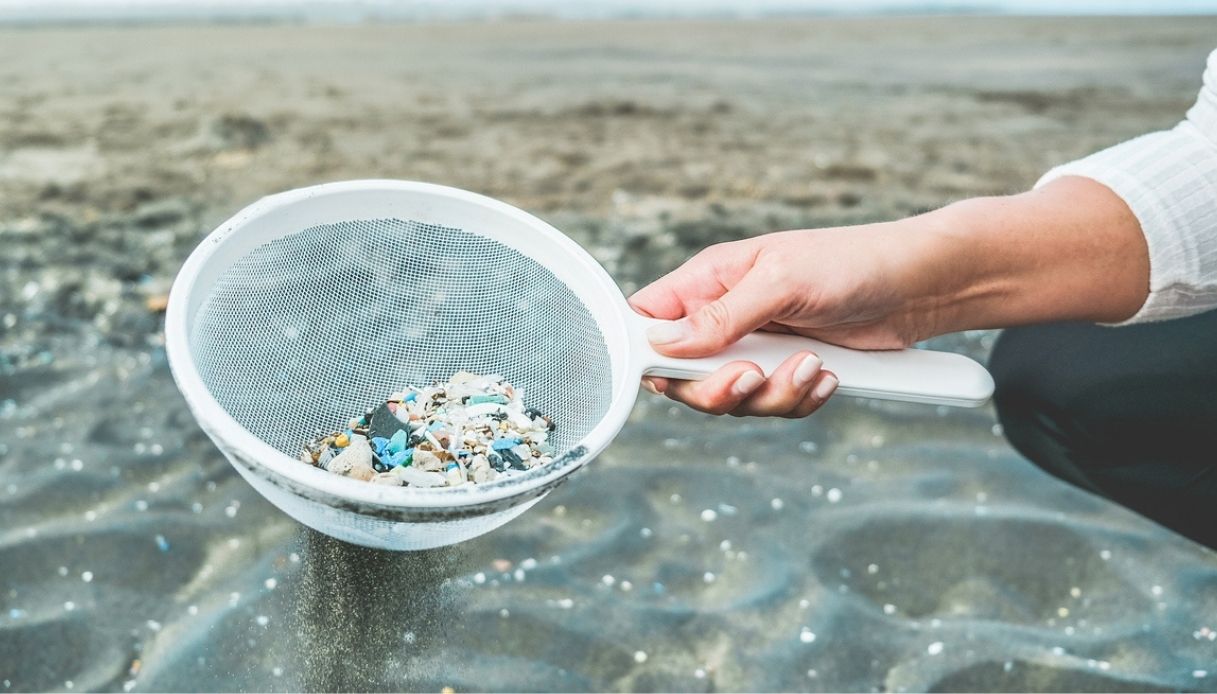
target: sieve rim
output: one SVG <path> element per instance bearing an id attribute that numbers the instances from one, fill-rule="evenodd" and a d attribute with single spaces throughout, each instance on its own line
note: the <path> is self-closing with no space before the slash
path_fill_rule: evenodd
<path id="1" fill-rule="evenodd" d="M 429 489 L 375 485 L 337 475 L 306 464 L 274 448 L 240 424 L 214 397 L 195 365 L 190 346 L 190 308 L 201 272 L 224 260 L 221 254 L 248 224 L 285 207 L 322 196 L 361 193 L 409 194 L 435 197 L 488 209 L 514 220 L 542 237 L 545 243 L 557 244 L 592 280 L 607 301 L 597 306 L 605 310 L 591 312 L 604 333 L 606 324 L 622 336 L 622 344 L 630 345 L 630 330 L 624 311 L 630 311 L 619 288 L 601 265 L 584 248 L 543 220 L 514 206 L 471 191 L 431 183 L 385 179 L 364 179 L 326 183 L 295 189 L 263 197 L 234 214 L 205 237 L 188 256 L 171 287 L 165 322 L 166 352 L 170 370 L 199 425 L 235 466 L 234 455 L 253 471 L 279 487 L 299 496 L 299 486 L 348 502 L 403 513 L 498 506 L 494 503 L 528 495 L 535 490 L 549 489 L 599 454 L 623 427 L 638 395 L 636 361 L 631 353 L 621 360 L 622 368 L 611 374 L 612 392 L 608 411 L 587 434 L 567 448 L 551 463 L 488 483 Z"/>

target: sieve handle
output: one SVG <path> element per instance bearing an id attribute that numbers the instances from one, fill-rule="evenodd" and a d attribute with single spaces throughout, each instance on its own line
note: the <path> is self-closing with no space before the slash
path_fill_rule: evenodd
<path id="1" fill-rule="evenodd" d="M 993 379 L 984 367 L 970 358 L 954 353 L 916 349 L 892 350 L 854 350 L 795 335 L 764 332 L 752 333 L 718 354 L 706 358 L 684 359 L 665 356 L 655 351 L 645 337 L 646 328 L 660 321 L 635 315 L 632 325 L 635 347 L 643 357 L 643 374 L 690 380 L 703 379 L 727 363 L 740 360 L 754 362 L 768 375 L 794 353 L 805 350 L 813 352 L 822 359 L 824 367 L 840 379 L 836 394 L 898 401 L 968 407 L 977 407 L 987 402 L 994 389 Z"/>

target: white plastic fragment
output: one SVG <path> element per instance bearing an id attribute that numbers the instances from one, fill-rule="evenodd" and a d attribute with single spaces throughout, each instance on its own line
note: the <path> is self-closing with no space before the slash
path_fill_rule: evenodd
<path id="1" fill-rule="evenodd" d="M 401 466 L 393 470 L 408 485 L 414 487 L 426 488 L 442 486 L 445 484 L 446 480 L 442 474 L 435 472 L 430 472 L 418 469 L 412 466 Z"/>
<path id="2" fill-rule="evenodd" d="M 400 475 L 396 474 L 393 472 L 381 472 L 374 475 L 370 481 L 374 484 L 377 484 L 389 486 L 402 486 L 404 482 Z"/>

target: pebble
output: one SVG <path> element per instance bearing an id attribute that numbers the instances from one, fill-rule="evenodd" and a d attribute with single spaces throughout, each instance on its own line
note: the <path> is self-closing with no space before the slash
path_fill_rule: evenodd
<path id="1" fill-rule="evenodd" d="M 416 450 L 413 456 L 412 466 L 425 471 L 436 472 L 444 470 L 445 467 L 443 461 L 437 454 L 427 450 Z"/>
<path id="2" fill-rule="evenodd" d="M 943 642 L 932 642 L 927 648 L 927 653 L 932 656 L 942 653 L 944 646 Z"/>
<path id="3" fill-rule="evenodd" d="M 330 472 L 356 479 L 367 481 L 372 479 L 376 473 L 372 465 L 373 452 L 366 436 L 354 435 L 340 453 L 331 460 L 327 468 Z"/>
<path id="4" fill-rule="evenodd" d="M 476 483 L 484 483 L 493 480 L 497 475 L 496 471 L 491 467 L 487 457 L 480 454 L 473 457 L 469 473 L 472 481 Z"/>
<path id="5" fill-rule="evenodd" d="M 647 653 L 643 651 L 639 650 L 634 652 L 634 661 L 639 664 L 645 663 L 647 661 L 648 657 Z"/>
<path id="6" fill-rule="evenodd" d="M 448 486 L 458 486 L 465 483 L 468 478 L 465 467 L 458 461 L 452 461 L 447 464 L 445 475 L 446 481 Z"/>

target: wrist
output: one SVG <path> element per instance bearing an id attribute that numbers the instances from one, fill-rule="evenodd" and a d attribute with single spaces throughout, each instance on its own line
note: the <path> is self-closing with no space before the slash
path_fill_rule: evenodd
<path id="1" fill-rule="evenodd" d="M 978 253 L 976 247 L 985 233 L 984 220 L 995 212 L 989 199 L 965 200 L 924 214 L 891 223 L 890 228 L 900 243 L 894 243 L 896 262 L 893 280 L 903 289 L 904 311 L 914 327 L 914 339 L 919 340 L 942 334 L 990 325 L 993 312 L 1015 291 L 1010 280 L 999 271 L 996 263 L 987 262 L 984 253 Z"/>

